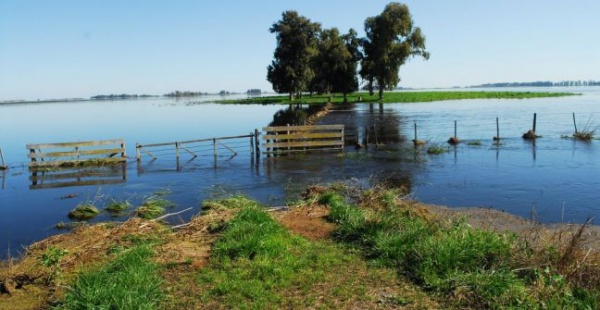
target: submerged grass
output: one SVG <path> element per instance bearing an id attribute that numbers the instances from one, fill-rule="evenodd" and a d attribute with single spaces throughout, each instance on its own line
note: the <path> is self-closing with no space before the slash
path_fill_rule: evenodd
<path id="1" fill-rule="evenodd" d="M 501 92 L 495 91 L 399 91 L 397 92 L 387 92 L 384 94 L 383 103 L 405 103 L 424 102 L 467 99 L 521 99 L 578 95 L 574 93 L 556 92 L 519 92 L 505 91 Z M 287 95 L 281 96 L 273 96 L 231 100 L 223 100 L 218 102 L 225 103 L 252 104 L 286 104 L 290 103 Z M 340 93 L 330 95 L 305 95 L 301 98 L 293 100 L 293 103 L 300 104 L 324 104 L 329 102 L 336 103 L 343 103 L 343 97 Z M 347 95 L 349 103 L 366 102 L 380 102 L 377 94 L 372 96 L 365 92 L 358 92 Z"/>
<path id="2" fill-rule="evenodd" d="M 76 282 L 71 286 L 62 303 L 55 309 L 156 309 L 158 304 L 164 297 L 161 287 L 162 280 L 159 275 L 159 267 L 151 261 L 153 254 L 150 245 L 140 245 L 120 252 L 112 262 L 98 270 L 84 272 L 78 276 Z"/>

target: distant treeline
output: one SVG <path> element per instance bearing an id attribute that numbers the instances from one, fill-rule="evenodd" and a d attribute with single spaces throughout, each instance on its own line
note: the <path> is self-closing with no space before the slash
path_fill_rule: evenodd
<path id="1" fill-rule="evenodd" d="M 491 83 L 471 86 L 469 86 L 473 88 L 492 87 L 543 87 L 566 86 L 600 86 L 600 81 L 589 80 L 589 81 L 578 80 L 576 81 L 564 81 L 558 82 L 546 81 L 524 82 L 519 82 Z"/>
<path id="2" fill-rule="evenodd" d="M 93 96 L 92 95 L 91 100 L 113 100 L 128 99 L 143 98 L 156 97 L 158 96 L 145 94 L 140 95 L 134 94 L 111 94 L 109 95 L 99 95 Z"/>
<path id="3" fill-rule="evenodd" d="M 192 97 L 197 96 L 208 95 L 208 93 L 206 92 L 201 92 L 183 91 L 176 91 L 163 95 L 166 97 Z"/>

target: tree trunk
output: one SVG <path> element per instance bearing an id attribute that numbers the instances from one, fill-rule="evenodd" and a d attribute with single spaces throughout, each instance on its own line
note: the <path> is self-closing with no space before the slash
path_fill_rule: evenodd
<path id="1" fill-rule="evenodd" d="M 380 86 L 379 89 L 379 100 L 383 100 L 383 94 L 384 90 L 383 87 Z"/>
<path id="2" fill-rule="evenodd" d="M 343 102 L 346 103 L 347 103 L 347 94 L 345 91 L 343 94 Z"/>
<path id="3" fill-rule="evenodd" d="M 294 98 L 293 93 L 294 92 L 290 92 L 289 95 L 289 101 L 292 102 Z"/>

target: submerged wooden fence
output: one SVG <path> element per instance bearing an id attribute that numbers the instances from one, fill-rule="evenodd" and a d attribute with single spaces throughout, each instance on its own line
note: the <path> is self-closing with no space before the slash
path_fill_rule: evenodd
<path id="1" fill-rule="evenodd" d="M 327 151 L 331 150 L 338 151 L 343 151 L 344 145 L 344 125 L 317 125 L 313 126 L 278 126 L 264 127 L 262 139 L 265 141 L 262 146 L 265 154 L 284 154 L 298 152 L 321 151 Z"/>
<path id="2" fill-rule="evenodd" d="M 26 147 L 29 151 L 28 157 L 30 158 L 29 167 L 46 167 L 69 166 L 77 166 L 89 164 L 94 164 L 99 165 L 109 163 L 122 162 L 126 161 L 126 154 L 125 141 L 122 139 L 113 139 L 111 140 L 104 140 L 77 142 L 54 143 L 40 144 L 27 144 Z"/>

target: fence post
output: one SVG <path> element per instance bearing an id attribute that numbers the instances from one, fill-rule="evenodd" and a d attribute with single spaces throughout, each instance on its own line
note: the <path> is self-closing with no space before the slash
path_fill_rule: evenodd
<path id="1" fill-rule="evenodd" d="M 533 131 L 535 134 L 536 130 L 537 118 L 537 113 L 534 113 L 533 122 Z"/>
<path id="2" fill-rule="evenodd" d="M 255 154 L 257 157 L 260 156 L 260 151 L 259 134 L 259 130 L 257 129 L 255 129 L 254 136 L 254 142 L 255 142 L 254 146 L 256 150 L 256 152 Z"/>
<path id="3" fill-rule="evenodd" d="M 216 158 L 218 153 L 217 152 L 217 143 L 216 145 L 217 141 L 216 138 L 213 138 L 213 143 L 214 157 Z"/>
<path id="4" fill-rule="evenodd" d="M 578 131 L 576 123 L 575 113 L 573 113 L 573 121 L 575 129 L 575 132 L 577 135 Z"/>
<path id="5" fill-rule="evenodd" d="M 7 168 L 4 157 L 2 151 L 1 147 L 0 150 L 0 158 L 2 162 L 2 164 L 0 166 L 0 170 L 3 170 Z"/>
<path id="6" fill-rule="evenodd" d="M 178 162 L 180 156 L 179 155 L 179 143 L 177 142 L 175 142 L 176 154 L 176 158 Z"/>
<path id="7" fill-rule="evenodd" d="M 141 155 L 140 148 L 143 146 L 138 143 L 136 143 L 136 157 L 138 162 L 142 161 L 141 160 Z"/>
<path id="8" fill-rule="evenodd" d="M 500 141 L 499 126 L 499 119 L 500 118 L 496 117 L 496 128 L 497 133 L 496 137 L 493 138 L 493 140 L 498 141 Z"/>

